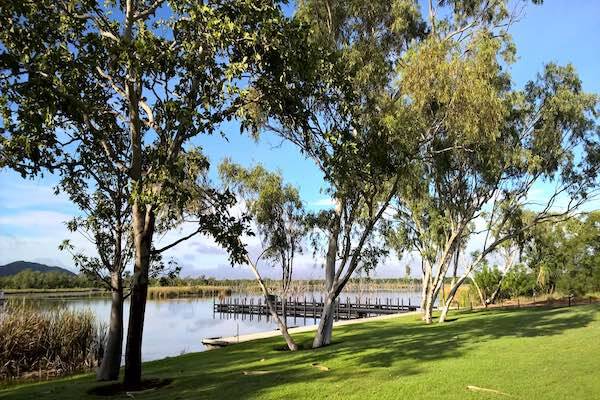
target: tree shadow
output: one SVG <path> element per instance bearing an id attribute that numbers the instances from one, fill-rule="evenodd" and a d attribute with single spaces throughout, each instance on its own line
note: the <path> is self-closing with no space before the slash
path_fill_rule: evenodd
<path id="1" fill-rule="evenodd" d="M 484 342 L 506 337 L 522 339 L 558 335 L 568 330 L 588 326 L 595 318 L 598 308 L 585 306 L 574 309 L 526 309 L 503 311 L 496 310 L 458 313 L 450 323 L 427 325 L 415 319 L 375 321 L 357 325 L 339 327 L 334 330 L 335 341 L 333 345 L 309 351 L 312 333 L 304 333 L 295 337 L 304 350 L 293 352 L 275 350 L 281 347 L 282 338 L 273 338 L 243 343 L 227 348 L 202 353 L 190 354 L 144 364 L 144 372 L 147 377 L 167 377 L 173 379 L 173 383 L 142 398 L 196 399 L 201 398 L 227 399 L 232 398 L 256 398 L 269 389 L 286 384 L 317 383 L 339 385 L 348 379 L 365 378 L 367 383 L 370 375 L 385 372 L 398 378 L 421 373 L 425 363 L 443 358 L 459 357 Z M 57 395 L 56 383 L 49 383 L 0 392 L 0 398 L 55 398 L 43 395 L 50 389 Z M 69 392 L 84 394 L 93 383 L 88 379 L 72 380 Z M 259 375 L 244 375 L 244 371 L 261 371 Z M 325 371 L 317 366 L 326 366 Z"/>
<path id="2" fill-rule="evenodd" d="M 417 361 L 426 361 L 451 357 L 459 357 L 471 348 L 484 342 L 505 337 L 523 338 L 558 335 L 569 329 L 574 329 L 587 326 L 594 320 L 593 311 L 572 313 L 564 309 L 543 310 L 537 309 L 524 309 L 522 310 L 493 312 L 493 318 L 484 318 L 489 312 L 464 313 L 451 322 L 442 324 L 424 325 L 420 324 L 388 326 L 370 330 L 367 326 L 359 328 L 359 333 L 365 333 L 366 338 L 362 344 L 366 347 L 384 347 L 383 351 L 379 351 L 365 356 L 358 355 L 359 362 L 374 367 L 389 367 L 397 359 L 411 359 Z"/>

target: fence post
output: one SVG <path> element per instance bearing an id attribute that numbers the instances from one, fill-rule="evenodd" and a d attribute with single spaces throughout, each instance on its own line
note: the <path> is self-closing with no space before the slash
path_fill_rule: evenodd
<path id="1" fill-rule="evenodd" d="M 347 310 L 347 319 L 351 319 L 351 310 L 350 312 L 351 308 L 350 300 L 351 299 L 347 298 L 346 306 Z"/>

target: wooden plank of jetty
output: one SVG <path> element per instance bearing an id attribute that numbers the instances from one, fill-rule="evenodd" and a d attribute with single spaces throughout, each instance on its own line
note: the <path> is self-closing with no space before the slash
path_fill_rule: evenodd
<path id="1" fill-rule="evenodd" d="M 206 338 L 202 340 L 202 344 L 209 350 L 223 347 L 245 342 L 267 338 L 275 337 L 281 335 L 280 330 L 272 330 L 270 331 L 226 337 L 210 338 Z M 334 327 L 341 326 L 350 325 L 367 322 L 383 320 L 413 315 L 420 315 L 419 311 L 413 311 L 411 312 L 391 314 L 359 319 L 346 320 L 334 322 Z M 289 333 L 292 334 L 315 331 L 319 325 L 308 325 L 289 329 Z"/>

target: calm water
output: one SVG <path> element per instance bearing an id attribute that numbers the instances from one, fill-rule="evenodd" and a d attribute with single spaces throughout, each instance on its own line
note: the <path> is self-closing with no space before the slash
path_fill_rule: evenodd
<path id="1" fill-rule="evenodd" d="M 147 361 L 180 355 L 184 353 L 204 351 L 205 349 L 201 342 L 205 337 L 233 336 L 265 331 L 276 329 L 276 324 L 263 316 L 259 319 L 255 316 L 239 316 L 213 314 L 213 298 L 179 298 L 177 299 L 151 300 L 147 301 L 143 343 L 143 359 Z M 59 303 L 76 310 L 91 310 L 101 322 L 108 322 L 110 314 L 110 298 L 87 298 L 85 299 L 64 299 L 56 300 L 52 299 L 44 300 L 44 305 L 52 306 Z M 378 291 L 367 293 L 350 293 L 342 294 L 341 301 L 345 302 L 348 296 L 352 302 L 360 296 L 363 302 L 369 297 L 373 302 L 377 297 L 384 302 L 389 299 L 395 303 L 400 299 L 407 305 L 410 298 L 411 304 L 419 304 L 420 293 L 403 291 Z M 288 318 L 288 326 L 312 325 L 316 322 L 312 319 L 296 318 Z M 236 299 L 252 298 L 259 299 L 254 295 L 233 295 L 229 299 Z M 127 325 L 129 304 L 125 304 L 125 325 Z M 308 301 L 314 297 L 318 300 L 321 295 L 307 294 Z"/>

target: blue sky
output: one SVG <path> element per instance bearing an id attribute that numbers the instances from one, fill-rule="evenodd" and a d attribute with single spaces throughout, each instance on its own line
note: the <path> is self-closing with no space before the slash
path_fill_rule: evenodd
<path id="1" fill-rule="evenodd" d="M 511 31 L 517 46 L 518 61 L 512 66 L 513 80 L 517 86 L 521 86 L 541 70 L 544 63 L 551 62 L 562 64 L 570 62 L 575 66 L 583 82 L 585 91 L 600 93 L 600 2 L 587 0 L 547 0 L 543 6 L 528 6 L 522 19 L 514 25 Z M 83 249 L 91 249 L 82 238 L 67 232 L 63 222 L 78 211 L 63 197 L 54 195 L 52 189 L 56 179 L 50 176 L 34 180 L 23 180 L 16 174 L 9 171 L 0 171 L 0 265 L 20 259 L 43 262 L 70 268 L 72 264 L 69 255 L 58 251 L 57 246 L 65 238 L 70 238 Z M 223 126 L 223 130 L 227 135 L 228 141 L 217 135 L 198 139 L 195 143 L 202 146 L 215 167 L 225 156 L 245 165 L 261 163 L 269 169 L 281 171 L 287 181 L 298 187 L 305 202 L 311 208 L 327 207 L 328 197 L 321 192 L 323 185 L 322 175 L 310 160 L 305 160 L 295 147 L 272 136 L 264 136 L 258 143 L 246 136 L 240 134 L 237 124 L 231 123 Z M 185 274 L 195 275 L 204 274 L 220 277 L 252 277 L 248 272 L 240 268 L 232 269 L 227 263 L 227 256 L 208 239 L 202 238 L 188 242 L 169 254 L 179 260 Z M 307 254 L 300 258 L 296 270 L 301 278 L 320 278 L 322 274 L 319 260 L 314 260 Z M 376 272 L 376 276 L 403 276 L 404 265 L 411 260 L 398 261 L 394 259 L 389 260 Z M 537 195 L 544 196 L 543 190 Z"/>

